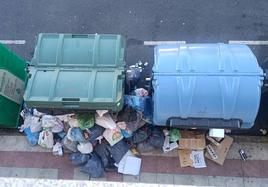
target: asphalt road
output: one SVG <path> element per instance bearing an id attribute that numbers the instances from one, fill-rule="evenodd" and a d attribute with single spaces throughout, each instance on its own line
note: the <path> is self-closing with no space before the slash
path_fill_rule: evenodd
<path id="1" fill-rule="evenodd" d="M 1 0 L 0 5 L 0 40 L 26 40 L 26 45 L 11 45 L 9 46 L 25 59 L 30 60 L 33 54 L 37 34 L 41 32 L 62 33 L 107 33 L 122 34 L 127 37 L 127 54 L 126 59 L 128 64 L 133 64 L 139 60 L 153 64 L 153 47 L 142 46 L 143 40 L 183 40 L 188 43 L 215 42 L 227 42 L 230 40 L 268 40 L 268 0 L 262 0 L 255 1 L 251 0 L 99 0 L 95 1 L 91 0 L 29 0 L 25 1 L 17 0 Z M 268 46 L 250 46 L 257 57 L 260 64 L 263 68 L 268 68 L 268 63 L 263 63 L 268 56 Z"/>

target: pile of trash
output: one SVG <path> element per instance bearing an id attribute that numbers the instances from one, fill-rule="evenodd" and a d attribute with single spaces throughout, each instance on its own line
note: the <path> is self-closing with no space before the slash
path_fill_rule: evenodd
<path id="1" fill-rule="evenodd" d="M 152 125 L 152 108 L 151 99 L 145 89 L 141 88 L 135 90 L 133 94 L 124 96 L 125 107 L 118 113 L 112 113 L 107 110 L 96 110 L 95 112 L 83 113 L 75 113 L 60 115 L 51 115 L 32 109 L 25 107 L 21 113 L 24 123 L 20 126 L 19 130 L 25 133 L 27 139 L 30 145 L 34 146 L 38 145 L 46 149 L 51 149 L 54 155 L 61 156 L 65 153 L 69 153 L 69 158 L 74 166 L 81 167 L 81 171 L 86 173 L 94 178 L 103 177 L 106 171 L 116 171 L 119 173 L 133 175 L 139 175 L 141 166 L 141 153 L 156 150 L 162 150 L 164 154 L 177 148 L 181 167 L 188 167 L 201 168 L 206 167 L 205 157 L 212 160 L 217 163 L 222 165 L 233 140 L 230 136 L 224 135 L 224 131 L 215 129 L 210 131 L 208 135 L 202 131 L 196 131 L 182 130 L 174 128 L 158 127 Z"/>
<path id="2" fill-rule="evenodd" d="M 32 147 L 38 145 L 46 149 L 51 149 L 54 155 L 61 156 L 65 153 L 70 154 L 69 158 L 73 165 L 81 167 L 81 171 L 86 173 L 93 177 L 103 177 L 105 171 L 117 170 L 120 174 L 139 175 L 141 164 L 141 159 L 137 148 L 139 144 L 144 143 L 140 147 L 145 146 L 145 142 L 153 147 L 162 147 L 164 139 L 163 134 L 161 130 L 157 130 L 148 124 L 151 119 L 150 98 L 144 89 L 136 89 L 136 95 L 126 95 L 124 98 L 127 106 L 119 113 L 111 113 L 106 110 L 98 110 L 92 113 L 74 113 L 62 115 L 50 115 L 46 113 L 39 112 L 38 110 L 25 107 L 21 114 L 24 120 L 23 124 L 19 127 L 20 132 L 24 132 L 29 143 Z"/>

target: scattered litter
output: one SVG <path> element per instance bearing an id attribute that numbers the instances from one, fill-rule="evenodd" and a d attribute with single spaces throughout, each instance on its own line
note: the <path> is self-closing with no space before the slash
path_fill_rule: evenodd
<path id="1" fill-rule="evenodd" d="M 63 151 L 62 144 L 58 142 L 53 146 L 53 155 L 59 156 L 63 156 Z"/>
<path id="2" fill-rule="evenodd" d="M 207 145 L 206 148 L 207 152 L 213 160 L 217 159 L 218 157 L 215 151 L 211 145 Z"/>
<path id="3" fill-rule="evenodd" d="M 197 151 L 185 149 L 186 150 L 178 150 L 180 162 L 181 167 L 187 167 L 202 168 L 206 167 L 205 159 L 204 158 L 204 151 L 202 150 Z"/>
<path id="4" fill-rule="evenodd" d="M 88 154 L 92 152 L 93 151 L 93 147 L 91 143 L 89 142 L 86 143 L 80 142 L 79 143 L 77 146 L 78 151 L 79 151 L 83 154 Z"/>
<path id="5" fill-rule="evenodd" d="M 96 110 L 96 114 L 97 113 L 99 117 L 101 117 L 105 114 L 108 113 L 108 110 Z"/>
<path id="6" fill-rule="evenodd" d="M 265 129 L 260 129 L 260 133 L 261 131 L 262 135 L 266 135 L 267 134 L 267 130 Z"/>
<path id="7" fill-rule="evenodd" d="M 31 132 L 30 128 L 29 127 L 25 129 L 24 128 L 24 132 L 28 141 L 31 146 L 34 146 L 38 144 L 39 134 L 39 132 Z"/>
<path id="8" fill-rule="evenodd" d="M 96 116 L 96 122 L 95 122 L 96 124 L 101 126 L 105 128 L 114 129 L 116 128 L 116 124 L 112 118 L 110 114 L 105 114 L 101 117 L 97 115 Z"/>
<path id="9" fill-rule="evenodd" d="M 113 146 L 109 146 L 108 148 L 111 155 L 115 162 L 116 163 L 118 164 L 129 149 L 129 147 L 127 143 L 123 140 L 120 141 L 116 144 Z"/>
<path id="10" fill-rule="evenodd" d="M 68 139 L 72 141 L 83 142 L 85 142 L 86 141 L 80 128 L 74 127 L 75 128 L 71 128 L 68 130 L 67 137 Z"/>
<path id="11" fill-rule="evenodd" d="M 181 131 L 181 137 L 179 141 L 179 149 L 184 149 L 197 150 L 201 150 L 205 149 L 206 145 L 205 138 L 205 134 L 192 131 Z"/>
<path id="12" fill-rule="evenodd" d="M 164 143 L 164 139 L 165 139 L 163 131 L 159 128 L 153 128 L 151 132 L 151 134 L 148 139 L 148 143 L 154 147 L 154 148 L 158 148 L 161 149 L 163 147 Z"/>
<path id="13" fill-rule="evenodd" d="M 206 136 L 207 141 L 208 140 L 213 144 L 217 146 L 219 146 L 221 144 L 218 142 L 213 138 L 207 135 Z"/>
<path id="14" fill-rule="evenodd" d="M 88 162 L 87 161 L 90 159 L 90 155 L 78 153 L 72 153 L 71 155 L 70 153 L 69 159 L 72 163 L 74 166 L 79 166 L 84 164 Z"/>
<path id="15" fill-rule="evenodd" d="M 81 130 L 85 130 L 90 128 L 94 126 L 95 118 L 95 117 L 94 113 L 88 113 L 84 114 L 77 114 L 78 125 Z"/>
<path id="16" fill-rule="evenodd" d="M 81 169 L 81 171 L 90 175 L 90 177 L 95 178 L 99 178 L 103 176 L 104 174 L 104 169 L 100 159 L 96 154 L 93 154 L 89 159 L 86 164 L 87 165 L 84 165 Z"/>
<path id="17" fill-rule="evenodd" d="M 141 159 L 137 157 L 129 150 L 130 151 L 127 151 L 121 160 L 118 165 L 118 173 L 126 174 L 131 175 L 139 175 L 141 166 Z"/>
<path id="18" fill-rule="evenodd" d="M 123 139 L 123 136 L 121 132 L 120 128 L 117 127 L 113 129 L 108 129 L 108 128 L 104 131 L 103 136 L 109 143 L 112 146 L 116 144 L 118 142 Z"/>
<path id="19" fill-rule="evenodd" d="M 211 160 L 221 165 L 223 165 L 227 154 L 233 142 L 233 138 L 232 138 L 229 136 L 225 135 L 225 137 L 220 143 L 220 145 L 216 146 L 217 145 L 210 144 L 211 148 L 212 147 L 215 152 L 215 154 L 219 157 L 216 159 L 211 158 L 210 154 L 208 153 L 205 154 L 206 157 Z"/>
<path id="20" fill-rule="evenodd" d="M 133 133 L 130 139 L 130 141 L 134 144 L 140 143 L 145 141 L 147 140 L 149 136 L 148 135 L 147 128 L 143 128 L 139 129 Z"/>
<path id="21" fill-rule="evenodd" d="M 70 140 L 67 138 L 67 134 L 63 139 L 62 142 L 64 147 L 69 150 L 73 152 L 77 152 L 78 151 L 77 148 L 77 144 L 79 143 Z"/>
<path id="22" fill-rule="evenodd" d="M 170 128 L 169 134 L 170 138 L 170 142 L 177 142 L 181 137 L 180 131 L 178 129 L 174 128 L 172 128 L 171 130 Z"/>
<path id="23" fill-rule="evenodd" d="M 143 97 L 148 96 L 148 91 L 143 88 L 139 88 L 134 91 L 136 96 Z"/>
<path id="24" fill-rule="evenodd" d="M 88 141 L 92 143 L 95 141 L 96 141 L 97 138 L 103 135 L 103 133 L 105 130 L 104 128 L 98 125 L 93 126 L 92 128 L 88 129 L 83 132 L 84 133 L 84 137 L 86 141 Z"/>
<path id="25" fill-rule="evenodd" d="M 60 124 L 61 125 L 63 126 L 62 121 L 58 118 L 54 116 L 48 115 L 44 115 L 41 120 L 42 122 L 42 127 L 45 128 L 51 128 L 55 126 Z"/>
<path id="26" fill-rule="evenodd" d="M 242 149 L 240 149 L 239 152 L 241 159 L 245 162 L 246 161 L 248 157 L 244 150 Z"/>
<path id="27" fill-rule="evenodd" d="M 124 122 L 119 122 L 118 121 L 117 126 L 120 128 L 122 133 L 125 138 L 127 138 L 131 137 L 133 133 L 146 124 L 146 122 L 141 119 L 137 119 L 136 121 Z"/>
<path id="28" fill-rule="evenodd" d="M 102 163 L 104 168 L 108 168 L 109 166 L 114 164 L 114 161 L 110 155 L 109 148 L 108 150 L 109 144 L 104 143 L 100 143 L 102 144 L 98 144 L 95 148 L 95 151 L 101 159 Z"/>
<path id="29" fill-rule="evenodd" d="M 53 138 L 53 134 L 52 132 L 48 130 L 43 130 L 45 131 L 42 131 L 39 135 L 38 143 L 41 147 L 49 149 L 53 148 L 53 142 L 54 144 Z"/>
<path id="30" fill-rule="evenodd" d="M 224 138 L 225 130 L 223 129 L 209 129 L 209 136 L 212 137 L 220 138 Z"/>

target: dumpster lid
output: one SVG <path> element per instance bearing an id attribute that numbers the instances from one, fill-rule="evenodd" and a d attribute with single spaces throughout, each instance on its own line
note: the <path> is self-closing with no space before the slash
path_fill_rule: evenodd
<path id="1" fill-rule="evenodd" d="M 263 75 L 263 71 L 258 64 L 255 56 L 252 52 L 249 47 L 245 45 L 229 44 L 217 43 L 219 44 L 186 44 L 174 45 L 156 46 L 154 50 L 155 59 L 155 63 L 153 69 L 153 73 L 180 73 L 180 75 L 186 74 L 188 75 L 193 73 L 195 75 L 201 74 L 206 75 L 249 75 Z"/>

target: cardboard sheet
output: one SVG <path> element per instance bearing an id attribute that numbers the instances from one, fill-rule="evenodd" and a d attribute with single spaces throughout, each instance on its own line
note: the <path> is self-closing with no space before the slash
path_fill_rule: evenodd
<path id="1" fill-rule="evenodd" d="M 206 145 L 205 136 L 205 134 L 201 134 L 197 132 L 191 131 L 181 131 L 181 138 L 179 140 L 179 149 L 186 149 L 197 150 L 201 150 L 205 149 Z"/>
<path id="2" fill-rule="evenodd" d="M 215 144 L 210 144 L 213 148 L 218 157 L 217 159 L 212 159 L 210 155 L 206 152 L 205 157 L 221 165 L 223 165 L 228 152 L 233 142 L 233 138 L 232 138 L 229 136 L 225 135 L 225 137 L 218 146 L 214 145 Z"/>

